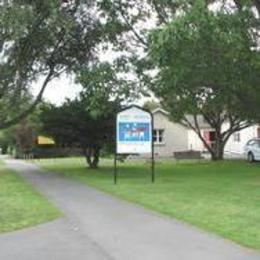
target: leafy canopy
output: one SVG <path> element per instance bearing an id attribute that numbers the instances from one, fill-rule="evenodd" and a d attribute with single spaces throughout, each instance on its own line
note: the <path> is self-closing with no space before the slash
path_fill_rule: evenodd
<path id="1" fill-rule="evenodd" d="M 161 51 L 162 60 L 169 54 L 168 59 L 177 54 L 175 50 L 180 52 L 179 55 L 185 56 L 192 64 L 196 63 L 196 59 L 202 49 L 206 60 L 207 56 L 209 60 L 203 63 L 208 63 L 216 58 L 211 54 L 215 51 L 208 49 L 209 57 L 204 48 L 207 44 L 215 35 L 215 42 L 220 41 L 217 47 L 230 53 L 230 57 L 229 62 L 238 55 L 241 57 L 239 48 L 245 43 L 244 52 L 248 46 L 252 47 L 258 45 L 259 50 L 259 30 L 260 0 L 225 0 L 221 1 L 213 0 L 187 0 L 179 0 L 175 1 L 167 0 L 101 0 L 101 8 L 104 16 L 108 16 L 123 26 L 129 28 L 127 34 L 118 35 L 121 44 L 119 50 L 123 49 L 126 53 L 125 58 L 130 66 L 132 73 L 136 75 L 139 80 L 138 84 L 139 90 L 147 94 L 152 87 L 154 74 L 156 63 L 154 62 L 155 54 L 152 59 L 147 59 L 150 50 L 151 41 L 148 40 L 148 34 L 156 28 L 168 28 L 167 32 L 161 34 L 161 40 L 165 42 L 164 51 L 163 55 Z M 258 84 L 252 84 L 242 93 L 239 88 L 245 83 L 239 82 L 237 97 L 240 101 L 240 107 L 243 107 L 239 113 L 251 119 L 253 113 L 259 110 L 260 99 L 259 95 Z M 232 65 L 236 66 L 230 75 L 229 79 L 224 77 L 220 72 L 215 74 L 215 68 L 212 68 L 213 81 L 220 74 L 224 81 L 232 80 L 231 85 L 235 84 L 233 76 L 239 75 L 240 79 L 245 76 L 240 75 L 242 65 L 237 62 Z M 207 9 L 216 10 L 216 6 L 220 10 L 215 17 L 206 16 Z M 198 46 L 199 42 L 195 35 L 201 34 L 205 32 L 204 38 L 201 42 L 201 50 Z M 247 59 L 249 54 L 243 53 L 246 63 L 243 74 L 247 74 L 246 69 L 251 70 L 246 66 L 250 63 Z M 197 24 L 197 28 L 200 24 L 203 28 L 199 28 L 201 33 L 190 30 L 189 23 L 193 24 L 193 30 Z M 215 67 L 224 65 L 230 70 L 231 64 L 227 64 L 223 62 L 216 61 Z M 177 37 L 182 38 L 177 40 L 184 46 L 181 50 L 176 49 Z M 172 31 L 171 36 L 169 32 L 172 26 L 176 26 L 179 28 Z M 196 68 L 192 76 L 196 77 L 198 68 Z M 225 29 L 222 36 L 219 35 L 222 29 Z M 194 35 L 193 42 L 187 43 Z M 254 40 L 249 39 L 249 31 Z M 176 66 L 180 71 L 180 65 L 176 62 Z M 254 73 L 250 71 L 248 78 Z M 246 116 L 245 109 L 250 112 Z M 208 75 L 209 68 L 207 72 L 202 72 Z M 218 24 L 217 28 L 212 24 Z M 152 48 L 155 49 L 155 42 Z M 258 73 L 254 74 L 255 79 Z M 224 38 L 222 46 L 220 44 Z M 245 34 L 244 40 L 242 34 Z M 215 56 L 219 55 L 215 52 Z"/>
<path id="2" fill-rule="evenodd" d="M 156 80 L 156 86 L 152 89 L 159 97 L 163 98 L 164 103 L 167 107 L 177 119 L 182 119 L 185 114 L 198 114 L 202 113 L 209 116 L 215 112 L 240 116 L 238 108 L 240 101 L 240 97 L 255 87 L 259 82 L 260 60 L 260 53 L 253 50 L 256 44 L 249 31 L 250 27 L 254 26 L 255 18 L 249 11 L 229 13 L 220 12 L 214 13 L 203 6 L 203 1 L 201 1 L 191 12 L 177 18 L 167 25 L 154 31 L 151 35 L 151 42 L 150 57 L 157 66 L 159 70 Z"/>
<path id="3" fill-rule="evenodd" d="M 0 120 L 0 129 L 5 128 L 17 122 L 30 113 L 41 99 L 44 91 L 51 80 L 64 72 L 73 73 L 83 66 L 88 67 L 96 60 L 100 45 L 111 43 L 116 41 L 116 35 L 125 29 L 119 26 L 114 26 L 115 22 L 107 19 L 101 19 L 98 9 L 97 1 L 87 0 L 64 1 L 58 0 L 38 0 L 34 1 L 28 0 L 12 0 L 10 1 L 4 1 L 0 6 L 0 107 L 1 111 Z M 30 94 L 34 82 L 41 82 L 41 88 L 35 100 L 31 101 L 26 97 Z"/>
<path id="4" fill-rule="evenodd" d="M 245 96 L 251 96 L 259 84 L 260 54 L 257 50 L 258 43 L 252 30 L 257 25 L 257 20 L 250 7 L 234 11 L 221 10 L 217 12 L 210 11 L 204 0 L 199 0 L 191 10 L 175 18 L 172 22 L 153 31 L 150 37 L 150 48 L 149 56 L 157 68 L 158 72 L 151 88 L 157 96 L 161 99 L 162 103 L 170 113 L 174 120 L 178 121 L 195 131 L 210 152 L 213 159 L 222 159 L 225 144 L 233 133 L 247 127 L 252 123 L 250 119 L 254 117 L 246 113 L 243 101 Z M 209 144 L 202 135 L 201 126 L 201 115 L 210 128 L 215 131 L 214 145 Z M 224 129 L 224 123 L 228 123 L 227 129 Z"/>

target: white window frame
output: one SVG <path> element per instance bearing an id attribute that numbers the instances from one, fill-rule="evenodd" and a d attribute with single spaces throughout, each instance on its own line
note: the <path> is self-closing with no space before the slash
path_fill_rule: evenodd
<path id="1" fill-rule="evenodd" d="M 164 136 L 165 130 L 166 129 L 154 129 L 153 136 L 154 144 L 165 144 Z M 161 138 L 161 142 L 160 140 Z"/>

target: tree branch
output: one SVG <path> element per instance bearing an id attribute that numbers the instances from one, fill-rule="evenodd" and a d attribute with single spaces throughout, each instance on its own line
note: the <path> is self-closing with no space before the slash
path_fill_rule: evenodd
<path id="1" fill-rule="evenodd" d="M 35 108 L 41 100 L 44 92 L 47 86 L 50 81 L 52 76 L 54 73 L 54 67 L 51 67 L 49 72 L 45 79 L 39 92 L 36 98 L 29 108 L 28 108 L 13 118 L 3 123 L 0 123 L 0 129 L 2 129 L 10 127 L 12 125 L 17 123 L 22 119 L 29 115 Z"/>
<path id="2" fill-rule="evenodd" d="M 128 19 L 125 15 L 123 10 L 122 9 L 122 5 L 120 0 L 119 6 L 120 4 L 119 9 L 119 11 L 124 21 L 128 27 L 133 33 L 139 42 L 145 46 L 143 47 L 148 47 L 148 44 L 144 39 L 135 29 L 131 23 L 129 23 Z"/>
<path id="3" fill-rule="evenodd" d="M 258 11 L 258 14 L 260 14 L 260 0 L 255 0 L 254 3 L 255 1 L 255 6 Z"/>
<path id="4" fill-rule="evenodd" d="M 244 121 L 239 120 L 237 117 L 232 117 L 230 114 L 228 117 L 230 126 L 229 127 L 227 130 L 221 133 L 221 137 L 222 137 L 224 142 L 226 143 L 232 134 L 236 132 L 240 131 L 248 127 L 253 125 L 253 123 L 252 122 Z"/>
<path id="5" fill-rule="evenodd" d="M 197 133 L 199 137 L 210 153 L 213 154 L 213 150 L 212 149 L 209 145 L 205 140 L 201 133 L 201 130 L 198 123 L 197 116 L 195 115 L 193 115 L 195 126 L 197 130 Z"/>
<path id="6" fill-rule="evenodd" d="M 212 149 L 208 144 L 203 137 L 201 133 L 201 129 L 200 128 L 197 120 L 197 116 L 193 114 L 194 124 L 193 126 L 192 124 L 185 116 L 183 119 L 185 124 L 195 132 L 203 143 L 207 149 L 211 154 L 213 154 L 213 150 Z"/>
<path id="7" fill-rule="evenodd" d="M 235 4 L 239 10 L 242 10 L 243 6 L 243 2 L 240 0 L 234 0 Z M 258 12 L 259 15 L 260 13 L 260 0 L 254 0 L 254 4 Z"/>
<path id="8" fill-rule="evenodd" d="M 158 4 L 157 5 L 156 1 L 152 1 L 152 3 L 156 12 L 158 16 L 158 18 L 161 24 L 163 24 L 161 23 L 167 24 L 168 20 L 167 22 L 167 16 L 165 16 L 165 10 L 163 13 L 162 11 Z"/>

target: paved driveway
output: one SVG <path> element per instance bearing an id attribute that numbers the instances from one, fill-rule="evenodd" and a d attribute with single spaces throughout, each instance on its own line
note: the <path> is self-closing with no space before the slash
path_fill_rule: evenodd
<path id="1" fill-rule="evenodd" d="M 35 227 L 11 233 L 0 235 L 0 259 L 7 260 L 86 260 L 112 259 L 125 260 L 176 260 L 234 260 L 249 260 L 260 259 L 260 253 L 241 247 L 231 242 L 199 230 L 190 226 L 149 211 L 133 204 L 122 201 L 97 190 L 86 186 L 56 174 L 44 172 L 36 166 L 13 160 L 7 160 L 9 167 L 14 169 L 31 183 L 41 192 L 57 205 L 64 212 L 65 217 L 55 221 Z"/>

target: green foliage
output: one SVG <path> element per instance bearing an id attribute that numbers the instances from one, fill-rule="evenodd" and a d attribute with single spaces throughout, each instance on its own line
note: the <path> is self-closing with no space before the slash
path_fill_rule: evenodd
<path id="1" fill-rule="evenodd" d="M 79 81 L 86 86 L 90 83 L 85 81 L 95 77 L 100 81 L 100 70 L 108 72 L 102 80 L 116 83 L 122 89 L 112 90 L 126 96 L 135 93 L 148 95 L 147 86 L 152 85 L 151 77 L 147 70 L 154 69 L 153 61 L 147 61 L 146 56 L 150 42 L 146 40 L 151 27 L 170 24 L 172 20 L 189 11 L 197 1 L 141 0 L 102 0 L 98 1 L 84 0 L 67 1 L 55 0 L 38 1 L 24 0 L 16 0 L 12 1 L 4 1 L 0 8 L 0 50 L 1 56 L 0 71 L 0 128 L 5 128 L 16 123 L 30 113 L 41 99 L 43 93 L 52 78 L 58 77 L 63 72 L 79 74 Z M 110 69 L 107 64 L 97 65 L 98 56 L 99 52 L 110 48 L 117 51 L 119 57 Z M 239 9 L 243 10 L 247 7 L 255 7 L 259 11 L 259 0 L 250 1 L 235 1 Z M 42 78 L 41 90 L 34 101 L 30 97 L 31 85 Z M 127 81 L 125 75 L 119 77 L 115 72 L 131 72 L 135 77 Z M 239 97 L 247 103 L 256 92 L 252 88 L 251 95 Z M 214 1 L 209 0 L 205 2 L 208 5 Z M 258 103 L 258 98 L 254 103 Z M 98 71 L 99 75 L 95 75 Z"/>
<path id="2" fill-rule="evenodd" d="M 5 1 L 0 6 L 0 50 L 1 56 L 0 71 L 0 107 L 1 111 L 0 120 L 0 128 L 5 128 L 16 123 L 22 118 L 29 114 L 40 100 L 45 89 L 51 80 L 64 72 L 71 73 L 76 72 L 82 67 L 86 68 L 96 60 L 99 47 L 108 43 L 116 41 L 116 35 L 121 32 L 124 28 L 114 27 L 114 21 L 103 19 L 99 15 L 97 3 L 91 0 L 71 1 L 66 2 L 58 0 L 35 1 L 23 0 L 18 1 Z M 42 82 L 41 89 L 35 100 L 27 99 L 33 84 L 39 80 Z"/>
<path id="3" fill-rule="evenodd" d="M 44 109 L 40 117 L 43 125 L 43 132 L 53 137 L 59 146 L 78 146 L 83 148 L 99 146 L 97 147 L 103 147 L 104 142 L 110 141 L 114 133 L 114 122 L 115 114 L 118 109 L 117 103 L 106 101 L 102 104 L 102 110 L 106 109 L 105 113 L 93 110 L 89 108 L 89 99 L 82 97 L 73 101 L 69 100 L 59 107 L 53 105 Z"/>
<path id="4" fill-rule="evenodd" d="M 161 107 L 160 103 L 155 101 L 156 100 L 152 100 L 145 102 L 143 106 L 143 108 L 152 112 L 154 110 Z"/>
<path id="5" fill-rule="evenodd" d="M 257 19 L 251 8 L 229 12 L 222 10 L 215 12 L 208 10 L 204 0 L 199 0 L 191 10 L 180 16 L 161 28 L 154 30 L 150 36 L 150 58 L 155 64 L 159 72 L 155 78 L 155 83 L 152 89 L 158 97 L 162 98 L 162 103 L 171 114 L 174 120 L 181 122 L 195 131 L 204 143 L 212 155 L 212 159 L 222 159 L 224 147 L 231 134 L 248 126 L 252 123 L 253 116 L 246 113 L 243 104 L 243 97 L 249 97 L 256 89 L 259 82 L 260 60 L 260 53 L 254 49 L 259 45 L 252 30 L 257 25 Z M 215 130 L 216 135 L 215 146 L 211 147 L 206 143 L 201 133 L 198 115 L 202 115 L 210 127 Z M 228 129 L 222 130 L 223 123 L 229 123 Z M 188 120 L 187 115 L 193 115 Z"/>
<path id="6" fill-rule="evenodd" d="M 99 160 L 100 150 L 103 148 L 113 147 L 115 135 L 115 121 L 116 113 L 120 108 L 118 101 L 109 101 L 105 96 L 95 95 L 96 92 L 93 92 L 93 97 L 89 92 L 88 95 L 82 93 L 78 99 L 73 100 L 69 100 L 59 107 L 51 106 L 44 108 L 40 117 L 43 125 L 43 132 L 54 138 L 57 145 L 61 147 L 77 147 L 82 148 L 82 152 L 86 156 L 89 167 L 96 168 Z M 94 157 L 94 162 L 90 161 L 92 157 Z M 99 106 L 94 102 L 98 100 Z"/>
<path id="7" fill-rule="evenodd" d="M 14 141 L 12 137 L 9 133 L 8 131 L 3 130 L 1 131 L 0 132 L 0 146 L 2 150 L 3 155 L 4 154 L 7 154 L 8 152 L 9 147 L 12 146 L 13 148 L 14 144 Z"/>
<path id="8" fill-rule="evenodd" d="M 41 123 L 39 117 L 41 110 L 41 106 L 38 106 L 28 117 L 23 119 L 17 124 L 1 131 L 0 140 L 0 145 L 3 149 L 3 153 L 9 153 L 13 154 L 15 152 L 16 157 L 19 157 L 24 154 L 32 153 L 32 151 L 35 147 L 36 143 L 35 142 L 36 136 L 38 135 L 41 128 Z"/>
<path id="9" fill-rule="evenodd" d="M 130 101 L 134 95 L 133 91 L 134 87 L 131 80 L 127 80 L 122 76 L 118 75 L 120 68 L 116 64 L 112 64 L 108 63 L 100 63 L 94 64 L 91 68 L 87 68 L 83 67 L 77 72 L 76 82 L 81 84 L 83 88 L 83 96 L 87 96 L 89 99 L 89 108 L 96 112 L 100 114 L 107 112 L 107 104 L 106 100 L 112 100 L 119 103 L 123 101 Z"/>
<path id="10" fill-rule="evenodd" d="M 175 20 L 171 23 L 161 29 L 156 30 L 151 36 L 152 47 L 150 52 L 151 58 L 158 66 L 160 70 L 157 79 L 156 87 L 154 90 L 167 104 L 176 118 L 181 118 L 186 114 L 210 113 L 212 111 L 217 111 L 234 115 L 239 115 L 238 107 L 240 102 L 239 97 L 254 87 L 259 81 L 260 59 L 260 53 L 251 50 L 255 44 L 247 30 L 254 23 L 255 19 L 249 12 L 229 14 L 219 12 L 215 14 L 207 9 L 203 6 L 198 6 L 193 9 L 193 11 Z"/>
<path id="11" fill-rule="evenodd" d="M 147 38 L 152 28 L 168 25 L 172 20 L 177 19 L 182 15 L 189 12 L 196 5 L 201 2 L 204 7 L 211 7 L 212 10 L 212 4 L 216 4 L 215 6 L 222 6 L 222 11 L 229 12 L 235 12 L 241 10 L 249 9 L 253 8 L 258 15 L 260 14 L 260 5 L 259 0 L 250 0 L 242 1 L 238 0 L 234 1 L 227 1 L 205 0 L 201 1 L 185 0 L 127 0 L 103 0 L 99 2 L 102 15 L 111 21 L 127 29 L 122 33 L 117 35 L 118 40 L 115 49 L 118 50 L 124 50 L 124 59 L 126 59 L 128 65 L 126 69 L 138 77 L 138 92 L 146 95 L 150 93 L 147 89 L 151 88 L 153 75 L 149 73 L 154 67 L 153 61 L 147 61 L 146 56 L 150 44 Z M 259 22 L 257 26 L 255 23 L 254 27 L 258 26 L 258 32 L 259 30 Z M 198 16 L 201 14 L 197 11 Z"/>

